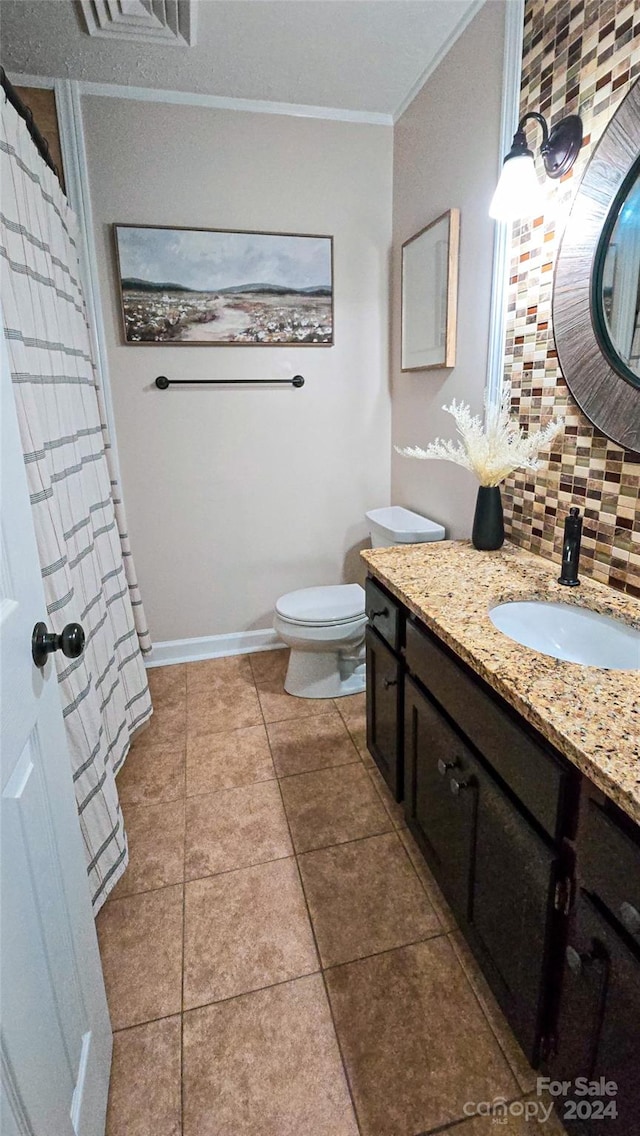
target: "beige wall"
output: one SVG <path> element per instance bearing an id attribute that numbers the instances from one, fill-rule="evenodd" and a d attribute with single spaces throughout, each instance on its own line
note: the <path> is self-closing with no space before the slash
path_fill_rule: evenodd
<path id="1" fill-rule="evenodd" d="M 501 109 L 505 4 L 500 0 L 488 0 L 399 120 L 394 131 L 393 267 L 391 365 L 393 397 L 393 443 L 424 445 L 438 436 L 453 437 L 454 420 L 440 409 L 455 397 L 470 402 L 474 411 L 481 412 L 486 372 L 492 279 L 493 225 L 487 212 L 497 177 Z M 454 205 L 461 210 L 457 348 L 457 360 L 455 368 L 406 374 L 400 373 L 400 279 L 401 245 L 407 238 Z M 446 526 L 450 538 L 469 537 L 478 484 L 471 474 L 450 463 L 411 461 L 392 453 L 392 501 L 424 513 Z"/>
<path id="2" fill-rule="evenodd" d="M 388 386 L 388 271 L 391 234 L 392 128 L 92 97 L 83 100 L 91 191 L 119 451 L 131 539 L 152 636 L 157 641 L 269 627 L 276 597 L 297 587 L 355 579 L 360 572 L 356 549 L 367 537 L 363 511 L 389 502 L 390 404 Z M 113 222 L 334 234 L 335 347 L 331 348 L 187 348 L 123 346 L 118 318 L 110 227 Z M 286 376 L 300 371 L 306 378 L 305 388 L 175 388 L 161 394 L 152 384 L 156 376 L 215 378 Z"/>

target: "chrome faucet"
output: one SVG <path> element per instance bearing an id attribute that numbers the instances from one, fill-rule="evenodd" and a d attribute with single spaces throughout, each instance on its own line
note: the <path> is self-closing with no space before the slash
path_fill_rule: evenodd
<path id="1" fill-rule="evenodd" d="M 572 587 L 579 586 L 578 572 L 582 527 L 582 521 L 578 507 L 572 507 L 565 519 L 561 574 L 558 580 L 559 584 Z"/>

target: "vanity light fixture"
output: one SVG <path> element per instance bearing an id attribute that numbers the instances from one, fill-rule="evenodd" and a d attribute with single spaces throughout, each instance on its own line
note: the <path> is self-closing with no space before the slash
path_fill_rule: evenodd
<path id="1" fill-rule="evenodd" d="M 497 220 L 511 221 L 517 218 L 538 216 L 543 212 L 544 202 L 543 190 L 535 171 L 533 150 L 528 149 L 524 125 L 532 119 L 539 123 L 543 134 L 540 152 L 547 175 L 551 178 L 558 179 L 571 169 L 581 148 L 583 135 L 581 118 L 576 115 L 570 115 L 561 120 L 549 131 L 546 119 L 536 111 L 524 115 L 518 125 L 510 151 L 505 157 L 500 178 L 490 206 L 489 215 Z"/>

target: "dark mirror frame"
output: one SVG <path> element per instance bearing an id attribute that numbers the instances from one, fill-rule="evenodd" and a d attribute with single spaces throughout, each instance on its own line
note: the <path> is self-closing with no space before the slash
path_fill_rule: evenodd
<path id="1" fill-rule="evenodd" d="M 595 332 L 605 357 L 621 376 L 637 387 L 640 387 L 640 374 L 635 374 L 621 356 L 612 339 L 603 304 L 603 278 L 609 245 L 621 212 L 630 192 L 636 184 L 640 171 L 640 153 L 628 173 L 611 207 L 597 246 L 592 278 L 591 308 Z"/>
<path id="2" fill-rule="evenodd" d="M 560 243 L 555 269 L 552 306 L 554 334 L 561 369 L 572 395 L 586 416 L 605 435 L 629 450 L 640 451 L 640 387 L 622 373 L 622 365 L 612 366 L 613 356 L 604 355 L 601 330 L 594 304 L 594 279 L 601 240 L 613 209 L 619 202 L 619 196 L 640 155 L 640 81 L 636 81 L 610 121 L 591 157 L 572 205 L 564 234 Z"/>

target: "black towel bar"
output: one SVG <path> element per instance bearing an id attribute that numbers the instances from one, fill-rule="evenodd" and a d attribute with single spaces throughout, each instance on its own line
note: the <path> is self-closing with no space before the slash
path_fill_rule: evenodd
<path id="1" fill-rule="evenodd" d="M 224 385 L 247 384 L 265 384 L 269 385 L 278 384 L 286 384 L 298 388 L 303 386 L 305 381 L 303 375 L 295 375 L 290 379 L 219 379 L 215 380 L 207 379 L 194 379 L 172 380 L 165 376 L 158 376 L 155 381 L 156 387 L 161 390 L 165 390 L 171 385 Z"/>

